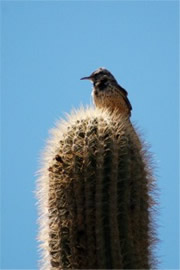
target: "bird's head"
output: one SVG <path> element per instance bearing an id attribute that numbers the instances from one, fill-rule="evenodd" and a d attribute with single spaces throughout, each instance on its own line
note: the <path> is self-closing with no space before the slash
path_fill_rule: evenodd
<path id="1" fill-rule="evenodd" d="M 100 69 L 95 70 L 90 76 L 81 78 L 81 80 L 89 80 L 93 82 L 94 86 L 97 86 L 98 84 L 104 82 L 102 83 L 107 83 L 109 81 L 113 81 L 117 82 L 116 81 L 114 77 L 107 69 L 103 68 L 98 68 Z"/>

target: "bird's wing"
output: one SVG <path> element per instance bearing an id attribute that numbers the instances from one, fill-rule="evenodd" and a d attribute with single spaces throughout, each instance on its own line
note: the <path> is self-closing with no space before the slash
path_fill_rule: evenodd
<path id="1" fill-rule="evenodd" d="M 122 86 L 118 85 L 120 90 L 121 90 L 127 97 L 128 93 Z"/>
<path id="2" fill-rule="evenodd" d="M 121 94 L 125 101 L 130 111 L 132 110 L 132 106 L 127 96 L 128 96 L 128 92 L 122 87 L 119 85 L 119 89 Z"/>

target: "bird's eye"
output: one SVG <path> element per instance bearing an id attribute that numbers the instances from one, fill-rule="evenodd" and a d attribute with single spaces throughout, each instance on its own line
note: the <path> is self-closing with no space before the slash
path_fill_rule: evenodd
<path id="1" fill-rule="evenodd" d="M 97 80 L 99 78 L 99 74 L 94 74 L 94 78 Z"/>
<path id="2" fill-rule="evenodd" d="M 107 78 L 103 78 L 105 79 L 101 80 L 102 83 L 105 83 L 109 80 Z"/>
<path id="3" fill-rule="evenodd" d="M 104 90 L 106 88 L 108 79 L 106 78 L 105 78 L 101 80 L 98 86 L 100 90 Z"/>

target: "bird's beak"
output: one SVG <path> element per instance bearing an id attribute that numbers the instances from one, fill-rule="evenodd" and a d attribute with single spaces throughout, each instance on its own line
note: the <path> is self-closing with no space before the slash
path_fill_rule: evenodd
<path id="1" fill-rule="evenodd" d="M 90 76 L 86 77 L 84 77 L 79 80 L 92 80 L 92 77 Z"/>

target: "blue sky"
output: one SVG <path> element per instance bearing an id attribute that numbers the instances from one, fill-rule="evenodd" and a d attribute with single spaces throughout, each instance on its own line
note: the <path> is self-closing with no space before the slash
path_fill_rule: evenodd
<path id="1" fill-rule="evenodd" d="M 128 90 L 130 100 L 133 106 L 132 119 L 142 131 L 145 140 L 151 144 L 156 166 L 157 181 L 160 192 L 158 221 L 159 225 L 158 232 L 161 241 L 158 245 L 157 254 L 161 261 L 160 269 L 178 269 L 178 227 L 179 208 L 178 199 L 178 72 L 179 65 L 178 50 L 179 45 L 178 12 L 178 1 L 27 1 L 1 1 L 1 64 L 2 128 L 1 145 L 2 149 L 1 218 L 1 269 L 37 269 L 38 254 L 36 238 L 37 232 L 37 217 L 36 200 L 34 194 L 36 178 L 35 174 L 39 167 L 39 157 L 48 136 L 48 131 L 59 117 L 64 117 L 64 112 L 70 112 L 73 107 L 77 108 L 82 104 L 86 105 L 91 102 L 91 86 L 89 82 L 79 81 L 81 77 L 86 76 L 99 67 L 103 66 L 109 69 L 115 76 L 121 85 Z"/>

